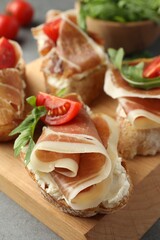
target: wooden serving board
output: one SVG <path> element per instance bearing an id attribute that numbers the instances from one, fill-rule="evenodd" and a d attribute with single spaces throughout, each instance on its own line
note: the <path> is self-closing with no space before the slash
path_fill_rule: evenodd
<path id="1" fill-rule="evenodd" d="M 102 239 L 113 240 L 136 240 L 141 238 L 143 234 L 147 231 L 160 216 L 160 156 L 152 157 L 137 157 L 135 160 L 126 162 L 134 185 L 134 190 L 126 207 L 119 211 L 110 215 L 100 215 L 88 219 L 69 216 L 53 206 L 44 199 L 37 186 L 30 177 L 24 167 L 23 163 L 18 158 L 14 158 L 13 151 L 13 143 L 0 143 L 0 190 L 2 191 L 46 225 L 57 234 L 64 239 L 72 240 L 89 239 L 104 240 Z M 27 66 L 27 79 L 30 95 L 34 94 L 45 89 L 43 76 L 39 69 L 40 69 L 40 60 L 36 60 Z M 116 101 L 112 100 L 104 94 L 91 106 L 93 111 L 107 113 L 111 116 L 115 116 Z"/>

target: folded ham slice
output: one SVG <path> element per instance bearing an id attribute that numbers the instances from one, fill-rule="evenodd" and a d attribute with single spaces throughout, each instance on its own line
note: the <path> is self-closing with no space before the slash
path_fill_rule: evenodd
<path id="1" fill-rule="evenodd" d="M 59 69 L 58 73 L 63 73 L 66 78 L 69 75 L 82 72 L 94 68 L 101 63 L 106 61 L 106 57 L 101 47 L 97 44 L 85 33 L 77 26 L 76 21 L 77 23 L 75 11 L 69 11 L 65 12 L 56 12 L 56 14 L 49 13 L 52 17 L 49 18 L 50 22 L 58 18 L 62 19 L 60 26 L 59 32 L 59 36 L 56 44 L 43 32 L 43 28 L 44 24 L 32 29 L 33 36 L 37 40 L 38 44 L 39 53 L 42 55 L 46 55 L 47 53 L 50 54 L 46 56 L 46 60 L 42 66 L 42 69 L 46 72 L 57 73 L 57 67 L 52 68 L 59 65 Z M 67 71 L 69 67 L 69 72 Z"/>
<path id="2" fill-rule="evenodd" d="M 45 80 L 46 92 L 56 95 L 60 91 L 65 89 L 65 95 L 74 92 L 81 96 L 84 103 L 89 104 L 100 95 L 103 90 L 104 78 L 108 62 L 107 54 L 104 51 L 102 42 L 98 37 L 93 34 L 82 31 L 77 23 L 76 10 L 71 10 L 63 12 L 55 10 L 50 10 L 47 14 L 46 22 L 32 29 L 32 33 L 37 42 L 38 51 L 42 59 L 41 69 L 43 73 Z"/>
<path id="3" fill-rule="evenodd" d="M 20 123 L 24 116 L 24 98 L 25 92 L 24 94 L 25 84 L 24 79 L 25 71 L 24 62 L 22 56 L 22 52 L 19 46 L 16 42 L 9 40 L 10 42 L 13 46 L 15 50 L 16 56 L 16 61 L 15 66 L 11 68 L 1 69 L 0 72 L 0 117 L 1 115 L 0 122 L 0 140 L 4 140 L 10 138 L 8 137 L 9 131 L 10 131 Z"/>
<path id="4" fill-rule="evenodd" d="M 100 139 L 96 129 L 93 123 L 88 115 L 84 109 L 82 109 L 76 118 L 71 121 L 67 124 L 56 127 L 55 126 L 49 127 L 44 127 L 42 134 L 39 139 L 32 153 L 31 158 L 31 163 L 33 168 L 40 171 L 49 172 L 59 168 L 63 168 L 63 163 L 61 159 L 67 159 L 65 162 L 66 166 L 64 166 L 67 170 L 66 175 L 70 174 L 74 177 L 77 173 L 80 156 L 81 153 L 97 153 L 102 155 L 105 160 L 107 156 L 106 151 Z M 108 159 L 108 164 L 110 167 L 110 163 Z M 53 152 L 51 155 L 50 151 Z"/>
<path id="5" fill-rule="evenodd" d="M 160 99 L 160 88 L 155 88 L 150 90 L 146 90 L 135 88 L 129 85 L 122 77 L 118 69 L 110 68 L 106 73 L 105 79 L 104 90 L 108 95 L 115 99 L 121 97 L 130 97 L 149 98 L 153 98 Z"/>
<path id="6" fill-rule="evenodd" d="M 51 127 L 44 127 L 42 134 L 37 142 L 31 155 L 31 159 L 28 168 L 37 173 L 39 172 L 44 174 L 48 173 L 56 184 L 61 194 L 68 205 L 74 209 L 84 209 L 96 207 L 102 202 L 105 202 L 109 197 L 118 194 L 114 192 L 114 180 L 113 173 L 118 160 L 117 146 L 118 138 L 118 129 L 113 120 L 105 115 L 94 116 L 93 121 L 83 108 L 78 115 L 70 122 L 64 125 Z M 129 188 L 129 182 L 127 188 L 127 193 Z M 123 168 L 120 164 L 120 169 Z M 124 196 L 119 197 L 123 198 Z"/>
<path id="7" fill-rule="evenodd" d="M 135 127 L 141 129 L 156 128 L 160 127 L 160 110 L 159 108 L 160 104 L 160 100 L 158 99 L 150 99 L 144 98 L 146 99 L 138 98 L 131 98 L 127 97 L 129 98 L 121 98 L 117 101 L 119 101 L 119 107 L 118 109 L 119 115 L 122 115 L 122 117 L 127 117 L 131 124 Z"/>

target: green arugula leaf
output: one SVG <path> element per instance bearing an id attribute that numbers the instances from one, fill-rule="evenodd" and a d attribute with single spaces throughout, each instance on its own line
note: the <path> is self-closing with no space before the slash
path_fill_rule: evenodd
<path id="1" fill-rule="evenodd" d="M 133 65 L 129 65 L 129 63 L 125 63 L 123 62 L 124 52 L 122 49 L 117 50 L 113 49 L 108 49 L 108 53 L 112 63 L 113 63 L 114 67 L 118 69 L 120 71 L 121 75 L 125 81 L 133 87 L 138 88 L 145 90 L 149 90 L 155 88 L 160 87 L 160 77 L 152 78 L 144 78 L 143 76 L 144 62 L 141 62 L 137 64 Z"/>
<path id="2" fill-rule="evenodd" d="M 31 96 L 26 99 L 27 103 L 31 105 L 32 107 L 36 107 L 36 97 L 35 96 Z"/>
<path id="3" fill-rule="evenodd" d="M 45 115 L 46 113 L 46 108 L 42 106 L 36 106 L 36 97 L 34 96 L 32 96 L 26 99 L 26 100 L 33 108 L 31 112 L 23 122 L 9 134 L 11 136 L 16 134 L 20 134 L 19 135 L 15 141 L 14 146 L 14 150 L 15 156 L 19 155 L 21 150 L 27 145 L 28 145 L 27 152 L 25 158 L 25 164 L 28 164 L 30 160 L 30 156 L 33 148 L 35 144 L 33 139 L 36 126 L 41 117 Z"/>
<path id="4" fill-rule="evenodd" d="M 125 49 L 121 48 L 117 50 L 113 49 L 114 48 L 109 48 L 108 51 L 109 56 L 113 64 L 116 68 L 120 70 L 122 66 L 124 56 L 125 52 L 124 54 L 124 50 Z"/>
<path id="5" fill-rule="evenodd" d="M 56 92 L 56 96 L 59 97 L 64 97 L 65 96 L 67 92 L 67 88 L 64 88 L 60 89 L 60 90 Z"/>
<path id="6" fill-rule="evenodd" d="M 28 128 L 29 129 L 22 130 L 22 131 L 18 138 L 15 140 L 14 145 L 14 152 L 15 156 L 17 156 L 21 153 L 20 152 L 24 146 L 26 146 L 29 140 L 29 137 L 28 137 L 30 134 L 30 129 Z"/>
<path id="7" fill-rule="evenodd" d="M 85 32 L 87 28 L 86 23 L 86 16 L 85 9 L 84 11 L 85 6 L 83 6 L 83 2 L 82 1 L 79 13 L 77 19 L 78 19 L 78 23 L 82 30 L 83 29 Z"/>
<path id="8" fill-rule="evenodd" d="M 30 138 L 27 151 L 25 158 L 25 160 L 24 160 L 26 167 L 28 165 L 30 161 L 30 157 L 33 149 L 35 145 L 35 143 L 32 138 Z"/>

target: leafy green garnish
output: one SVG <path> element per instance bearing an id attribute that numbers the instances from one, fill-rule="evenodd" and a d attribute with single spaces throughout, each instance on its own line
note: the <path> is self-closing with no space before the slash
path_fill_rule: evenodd
<path id="1" fill-rule="evenodd" d="M 159 24 L 160 24 L 160 0 L 127 0 L 81 0 L 80 3 L 80 9 L 78 19 L 79 24 L 82 29 L 86 29 L 86 17 L 89 16 L 93 18 L 104 20 L 119 22 L 125 23 L 126 22 L 138 21 L 145 20 L 151 20 Z"/>
<path id="2" fill-rule="evenodd" d="M 112 48 L 109 48 L 108 51 L 109 56 L 113 64 L 116 68 L 120 70 L 122 66 L 124 56 L 125 52 L 124 54 L 124 49 L 122 48 L 121 47 L 118 51 Z"/>
<path id="3" fill-rule="evenodd" d="M 66 94 L 68 90 L 67 88 L 64 88 L 60 89 L 60 90 L 56 92 L 56 96 L 59 97 L 64 97 Z"/>
<path id="4" fill-rule="evenodd" d="M 124 52 L 122 48 L 121 48 L 118 50 L 117 50 L 110 48 L 108 51 L 109 56 L 115 68 L 116 68 L 120 71 L 121 75 L 125 81 L 133 87 L 142 89 L 147 90 L 149 90 L 155 88 L 160 87 L 160 77 L 152 78 L 144 78 L 143 76 L 144 62 L 141 62 L 134 65 L 129 65 L 129 63 L 124 63 L 123 60 L 124 56 Z"/>
<path id="5" fill-rule="evenodd" d="M 26 99 L 26 100 L 33 108 L 31 112 L 23 122 L 9 134 L 11 136 L 16 134 L 20 134 L 15 141 L 14 146 L 14 150 L 15 156 L 17 156 L 19 155 L 21 150 L 27 145 L 27 150 L 24 161 L 25 161 L 26 166 L 28 164 L 30 160 L 30 156 L 32 151 L 35 144 L 33 139 L 36 126 L 41 117 L 45 115 L 46 113 L 46 108 L 42 106 L 36 106 L 36 97 L 34 96 L 32 96 Z"/>

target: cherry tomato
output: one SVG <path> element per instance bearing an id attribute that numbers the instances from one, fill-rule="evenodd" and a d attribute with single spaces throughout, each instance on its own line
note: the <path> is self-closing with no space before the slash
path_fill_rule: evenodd
<path id="1" fill-rule="evenodd" d="M 16 36 L 18 32 L 19 28 L 19 24 L 15 18 L 11 16 L 3 15 L 5 14 L 0 14 L 0 37 L 5 37 L 9 39 L 14 39 Z"/>
<path id="2" fill-rule="evenodd" d="M 57 41 L 59 34 L 60 25 L 62 20 L 63 19 L 58 18 L 54 20 L 54 21 L 46 23 L 47 24 L 44 24 L 43 30 L 47 36 L 55 42 Z"/>
<path id="3" fill-rule="evenodd" d="M 68 99 L 61 98 L 44 93 L 40 92 L 37 96 L 36 101 L 36 105 L 39 106 L 45 106 L 47 110 L 47 114 L 41 119 L 48 125 L 60 125 L 68 122 L 74 118 L 78 113 L 82 106 L 82 105 L 80 102 L 72 101 Z"/>
<path id="4" fill-rule="evenodd" d="M 150 63 L 144 68 L 143 75 L 145 78 L 152 78 L 159 77 L 160 75 L 160 56 L 156 57 L 155 57 L 151 63 Z"/>
<path id="5" fill-rule="evenodd" d="M 3 38 L 0 39 L 0 69 L 9 68 L 15 67 L 16 63 L 16 55 L 15 50 L 13 46 L 7 39 L 3 37 Z"/>
<path id="6" fill-rule="evenodd" d="M 15 17 L 21 26 L 25 26 L 31 23 L 33 17 L 34 11 L 34 10 L 31 4 L 28 2 L 24 0 L 13 0 L 8 3 L 6 7 L 6 13 Z"/>

